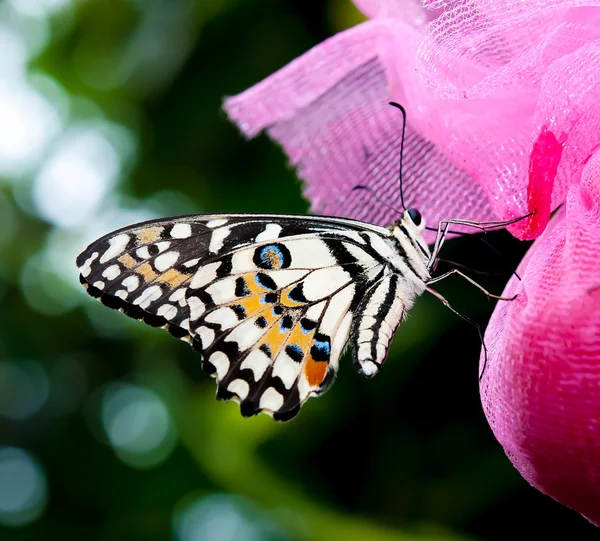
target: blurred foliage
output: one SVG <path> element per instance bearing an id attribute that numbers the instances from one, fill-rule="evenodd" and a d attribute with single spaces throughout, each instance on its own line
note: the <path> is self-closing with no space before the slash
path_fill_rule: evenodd
<path id="1" fill-rule="evenodd" d="M 299 185 L 280 150 L 264 137 L 245 142 L 220 111 L 222 99 L 254 84 L 328 36 L 363 20 L 348 0 L 10 0 L 0 5 L 0 467 L 0 538 L 4 540 L 78 539 L 119 540 L 422 540 L 507 539 L 515 532 L 540 538 L 568 533 L 571 539 L 591 539 L 598 532 L 577 515 L 529 487 L 512 467 L 487 426 L 479 403 L 477 369 L 480 345 L 475 331 L 431 297 L 421 298 L 398 333 L 383 374 L 370 382 L 356 375 L 344 357 L 337 383 L 323 398 L 310 400 L 297 419 L 282 426 L 265 417 L 242 419 L 237 406 L 214 401 L 214 382 L 200 371 L 198 355 L 166 333 L 134 322 L 88 298 L 78 284 L 73 257 L 94 237 L 120 226 L 154 216 L 200 212 L 306 212 Z M 503 234 L 487 235 L 505 258 L 504 264 L 479 242 L 469 237 L 447 243 L 444 256 L 474 268 L 498 271 L 517 264 L 526 247 Z M 439 288 L 462 313 L 484 324 L 494 306 L 474 288 L 453 278 Z M 492 291 L 502 291 L 508 272 L 481 278 Z"/>

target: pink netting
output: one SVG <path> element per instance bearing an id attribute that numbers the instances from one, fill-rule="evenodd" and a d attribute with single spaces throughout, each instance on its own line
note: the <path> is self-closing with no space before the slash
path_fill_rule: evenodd
<path id="1" fill-rule="evenodd" d="M 582 167 L 599 139 L 597 105 L 600 92 L 597 63 L 600 59 L 600 13 L 591 2 L 562 2 L 558 1 L 515 3 L 486 0 L 448 3 L 449 8 L 427 27 L 418 44 L 417 68 L 430 92 L 449 107 L 444 110 L 433 139 L 450 155 L 467 157 L 465 168 L 483 184 L 497 215 L 507 217 L 545 209 L 544 215 L 512 226 L 513 233 L 522 238 L 535 238 L 542 232 L 548 220 L 550 207 L 554 208 L 563 201 L 569 183 L 577 181 Z M 559 144 L 551 151 L 559 157 L 548 172 L 531 171 L 532 151 L 544 132 L 551 132 Z M 532 186 L 543 180 L 543 190 L 533 188 L 534 195 L 543 195 L 543 201 L 531 196 Z"/>
<path id="2" fill-rule="evenodd" d="M 485 221 L 533 214 L 509 228 L 521 239 L 536 239 L 545 231 L 552 210 L 566 201 L 566 207 L 523 262 L 523 282 L 510 282 L 506 295 L 519 291 L 518 301 L 499 304 L 486 335 L 490 356 L 482 381 L 482 397 L 489 422 L 514 464 L 531 483 L 600 524 L 600 290 L 589 289 L 600 285 L 600 157 L 600 2 L 547 1 L 506 3 L 500 0 L 427 1 L 429 11 L 414 3 L 400 0 L 356 0 L 357 5 L 371 20 L 331 38 L 246 92 L 227 100 L 225 109 L 246 135 L 253 136 L 264 129 L 282 145 L 298 169 L 314 211 L 357 218 L 381 224 L 396 218 L 387 205 L 400 207 L 397 181 L 401 118 L 387 103 L 390 99 L 404 104 L 408 114 L 404 166 L 406 204 L 419 207 L 430 224 L 449 217 Z M 357 184 L 368 185 L 377 195 L 351 189 Z"/>
<path id="3" fill-rule="evenodd" d="M 391 98 L 404 103 L 409 115 L 404 145 L 403 189 L 406 205 L 423 209 L 427 221 L 432 224 L 449 217 L 478 220 L 489 220 L 494 218 L 483 190 L 459 164 L 453 161 L 412 126 L 408 86 L 416 84 L 417 78 L 414 69 L 417 30 L 401 21 L 387 20 L 367 22 L 334 37 L 310 51 L 267 79 L 241 94 L 226 100 L 225 109 L 246 135 L 253 136 L 263 129 L 283 146 L 293 164 L 298 165 L 298 175 L 305 180 L 305 191 L 313 212 L 348 217 L 385 225 L 398 218 L 398 211 L 402 210 L 398 180 L 402 118 L 400 112 L 388 104 Z M 389 82 L 377 51 L 383 34 L 388 35 L 396 31 L 408 34 L 410 39 L 401 60 L 403 73 L 413 79 L 403 86 L 399 84 L 390 95 Z M 357 185 L 369 186 L 374 192 L 352 190 Z"/>
<path id="4" fill-rule="evenodd" d="M 486 333 L 488 359 L 481 383 L 481 394 L 486 416 L 498 440 L 522 475 L 536 487 L 583 514 L 600 526 L 600 261 L 600 152 L 596 152 L 584 169 L 582 183 L 569 189 L 565 210 L 555 217 L 546 231 L 536 241 L 519 268 L 522 282 L 512 278 L 503 294 L 510 296 L 518 294 L 516 301 L 499 304 L 492 317 Z"/>

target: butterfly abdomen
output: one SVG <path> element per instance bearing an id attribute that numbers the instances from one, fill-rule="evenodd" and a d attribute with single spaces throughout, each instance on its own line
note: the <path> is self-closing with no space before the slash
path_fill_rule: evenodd
<path id="1" fill-rule="evenodd" d="M 371 378 L 378 372 L 385 361 L 391 341 L 398 327 L 404 318 L 407 310 L 413 301 L 412 295 L 403 294 L 401 280 L 397 274 L 389 273 L 379 283 L 372 286 L 366 293 L 355 314 L 352 326 L 352 334 L 353 358 L 355 367 L 360 374 Z"/>

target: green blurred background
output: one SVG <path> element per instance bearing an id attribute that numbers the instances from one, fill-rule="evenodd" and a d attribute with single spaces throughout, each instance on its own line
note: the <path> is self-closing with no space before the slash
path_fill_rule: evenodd
<path id="1" fill-rule="evenodd" d="M 235 404 L 216 403 L 214 382 L 200 371 L 199 357 L 183 343 L 105 308 L 85 295 L 77 280 L 74 257 L 89 241 L 112 229 L 151 217 L 200 212 L 305 212 L 299 184 L 280 150 L 264 137 L 246 143 L 220 110 L 223 97 L 244 90 L 327 37 L 363 20 L 349 0 L 6 0 L 0 4 L 0 540 L 120 540 L 235 541 L 338 540 L 500 540 L 529 534 L 538 538 L 568 534 L 570 539 L 596 539 L 598 531 L 577 515 L 531 488 L 514 470 L 486 424 L 478 397 L 477 366 L 480 346 L 475 331 L 432 298 L 421 298 L 398 334 L 383 374 L 370 381 L 358 377 L 345 357 L 336 385 L 322 398 L 309 401 L 295 421 L 278 425 L 265 416 L 243 420 Z M 439 288 L 461 312 L 485 324 L 494 306 L 473 288 L 452 280 Z M 498 259 L 475 240 L 466 238 L 447 243 L 444 256 L 478 268 L 499 269 Z M 516 265 L 527 247 L 500 233 L 487 236 L 505 256 L 505 265 Z M 481 278 L 487 287 L 500 293 L 507 274 Z"/>

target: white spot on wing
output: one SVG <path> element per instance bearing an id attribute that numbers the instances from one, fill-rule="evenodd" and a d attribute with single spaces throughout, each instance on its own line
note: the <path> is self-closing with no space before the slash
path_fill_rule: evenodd
<path id="1" fill-rule="evenodd" d="M 347 312 L 333 338 L 330 357 L 330 364 L 337 369 L 339 363 L 339 359 L 342 353 L 343 349 L 347 342 L 349 337 L 352 321 L 353 312 Z"/>
<path id="2" fill-rule="evenodd" d="M 187 304 L 185 298 L 185 296 L 186 288 L 179 288 L 174 291 L 169 297 L 169 301 L 174 302 L 178 302 L 180 306 L 184 306 Z M 198 297 L 193 297 L 196 298 Z"/>
<path id="3" fill-rule="evenodd" d="M 157 313 L 158 316 L 161 316 L 168 320 L 170 320 L 174 318 L 177 314 L 177 309 L 175 306 L 168 304 L 163 304 L 158 308 Z"/>
<path id="4" fill-rule="evenodd" d="M 278 288 L 282 288 L 294 282 L 298 281 L 302 278 L 307 275 L 309 271 L 301 269 L 281 269 L 283 270 L 267 271 L 261 271 L 263 272 L 271 277 L 275 282 Z"/>
<path id="5" fill-rule="evenodd" d="M 109 247 L 100 259 L 100 263 L 103 264 L 111 259 L 112 259 L 123 252 L 130 239 L 130 236 L 126 234 L 121 234 L 109 239 Z"/>
<path id="6" fill-rule="evenodd" d="M 160 253 L 166 250 L 170 247 L 171 243 L 172 242 L 166 241 L 162 241 L 155 244 L 158 249 Z"/>
<path id="7" fill-rule="evenodd" d="M 93 286 L 97 288 L 98 289 L 103 290 L 105 286 L 105 283 L 101 281 L 97 281 L 93 283 Z"/>
<path id="8" fill-rule="evenodd" d="M 269 410 L 273 411 L 277 411 L 283 405 L 284 399 L 282 395 L 278 391 L 272 387 L 269 387 L 262 395 L 259 404 L 260 408 Z"/>
<path id="9" fill-rule="evenodd" d="M 249 392 L 249 385 L 245 380 L 241 379 L 234 380 L 228 385 L 227 390 L 238 395 L 241 399 L 245 399 Z"/>
<path id="10" fill-rule="evenodd" d="M 306 312 L 305 317 L 309 319 L 314 321 L 318 321 L 325 306 L 326 301 L 322 301 L 318 303 L 311 306 Z"/>
<path id="11" fill-rule="evenodd" d="M 330 336 L 334 335 L 350 307 L 354 294 L 355 285 L 350 285 L 333 296 L 324 314 L 319 327 L 319 331 L 324 333 Z"/>
<path id="12" fill-rule="evenodd" d="M 301 370 L 302 364 L 294 361 L 283 351 L 277 358 L 273 366 L 272 375 L 277 376 L 281 379 L 287 389 L 290 389 L 296 380 Z"/>
<path id="13" fill-rule="evenodd" d="M 216 272 L 219 267 L 221 263 L 217 261 L 206 265 L 197 271 L 192 280 L 190 284 L 190 288 L 194 289 L 198 289 L 213 281 L 216 277 Z"/>
<path id="14" fill-rule="evenodd" d="M 209 248 L 210 253 L 216 253 L 223 247 L 224 241 L 231 232 L 231 229 L 227 227 L 224 227 L 217 229 L 212 233 Z"/>
<path id="15" fill-rule="evenodd" d="M 139 279 L 138 277 L 134 275 L 130 275 L 122 281 L 122 285 L 130 292 L 134 291 L 139 285 Z"/>
<path id="16" fill-rule="evenodd" d="M 241 322 L 228 336 L 224 341 L 231 342 L 237 342 L 239 350 L 243 351 L 248 349 L 252 346 L 265 334 L 266 330 L 259 327 L 254 323 L 255 318 Z"/>
<path id="17" fill-rule="evenodd" d="M 197 257 L 196 259 L 192 259 L 187 261 L 182 264 L 187 268 L 191 267 L 196 266 L 199 261 L 199 260 Z"/>
<path id="18" fill-rule="evenodd" d="M 206 290 L 211 296 L 216 304 L 222 304 L 239 298 L 235 294 L 235 278 L 228 278 L 217 281 L 206 288 Z"/>
<path id="19" fill-rule="evenodd" d="M 288 241 L 284 244 L 290 250 L 291 260 L 290 268 L 314 268 L 329 267 L 337 264 L 336 260 L 324 242 L 315 238 L 306 238 L 296 240 Z"/>
<path id="20" fill-rule="evenodd" d="M 250 352 L 240 365 L 240 369 L 249 369 L 253 371 L 255 381 L 259 381 L 263 376 L 267 368 L 272 362 L 268 355 L 257 349 Z"/>
<path id="21" fill-rule="evenodd" d="M 79 269 L 79 270 L 83 277 L 88 277 L 91 271 L 91 263 L 99 256 L 98 252 L 94 252 L 84 263 Z"/>
<path id="22" fill-rule="evenodd" d="M 209 362 L 215 366 L 217 373 L 217 377 L 220 381 L 226 375 L 229 368 L 230 363 L 228 358 L 226 354 L 220 351 L 216 351 L 209 358 Z"/>
<path id="23" fill-rule="evenodd" d="M 162 291 L 161 287 L 157 285 L 153 285 L 144 290 L 140 296 L 133 301 L 133 304 L 139 305 L 142 308 L 147 308 L 153 301 L 157 299 L 162 295 Z"/>
<path id="24" fill-rule="evenodd" d="M 308 398 L 316 389 L 310 385 L 309 385 L 308 381 L 305 376 L 298 379 L 298 392 L 301 403 Z"/>
<path id="25" fill-rule="evenodd" d="M 150 254 L 148 250 L 148 246 L 143 247 L 136 250 L 136 256 L 143 259 L 148 259 L 150 258 Z"/>
<path id="26" fill-rule="evenodd" d="M 282 229 L 282 227 L 278 224 L 273 223 L 269 223 L 262 232 L 257 235 L 255 239 L 255 242 L 267 241 L 277 239 Z"/>
<path id="27" fill-rule="evenodd" d="M 128 293 L 126 290 L 121 289 L 115 292 L 115 296 L 116 296 L 124 300 L 126 300 L 127 299 Z"/>
<path id="28" fill-rule="evenodd" d="M 172 228 L 170 233 L 171 237 L 176 238 L 182 239 L 190 237 L 192 233 L 191 225 L 187 223 L 176 223 Z"/>
<path id="29" fill-rule="evenodd" d="M 105 269 L 102 274 L 102 276 L 108 280 L 114 280 L 121 273 L 121 269 L 120 268 L 117 264 L 113 264 Z"/>
<path id="30" fill-rule="evenodd" d="M 175 251 L 171 251 L 163 254 L 157 257 L 154 261 L 154 266 L 159 272 L 163 272 L 172 267 L 176 262 L 179 257 L 179 252 Z"/>
<path id="31" fill-rule="evenodd" d="M 207 348 L 214 341 L 215 335 L 215 331 L 207 327 L 202 326 L 198 328 L 196 333 L 199 337 L 203 348 Z"/>
<path id="32" fill-rule="evenodd" d="M 136 256 L 143 259 L 149 259 L 151 256 L 148 249 L 148 246 L 144 246 L 136 250 Z M 158 249 L 158 253 L 163 252 L 168 249 L 171 243 L 167 241 L 162 241 L 154 245 Z"/>
<path id="33" fill-rule="evenodd" d="M 303 281 L 303 292 L 306 298 L 310 301 L 321 299 L 330 295 L 351 280 L 351 275 L 338 266 L 328 268 L 318 269 L 310 273 Z"/>
<path id="34" fill-rule="evenodd" d="M 190 319 L 193 321 L 199 318 L 205 312 L 206 308 L 205 304 L 196 296 L 190 296 L 187 300 L 187 303 L 190 309 Z M 183 300 L 183 306 L 186 302 L 185 297 L 179 300 L 180 305 Z"/>
<path id="35" fill-rule="evenodd" d="M 215 310 L 211 312 L 207 315 L 205 319 L 207 322 L 214 323 L 220 325 L 221 329 L 229 329 L 235 326 L 239 322 L 235 313 L 231 308 L 227 307 L 223 307 Z"/>

